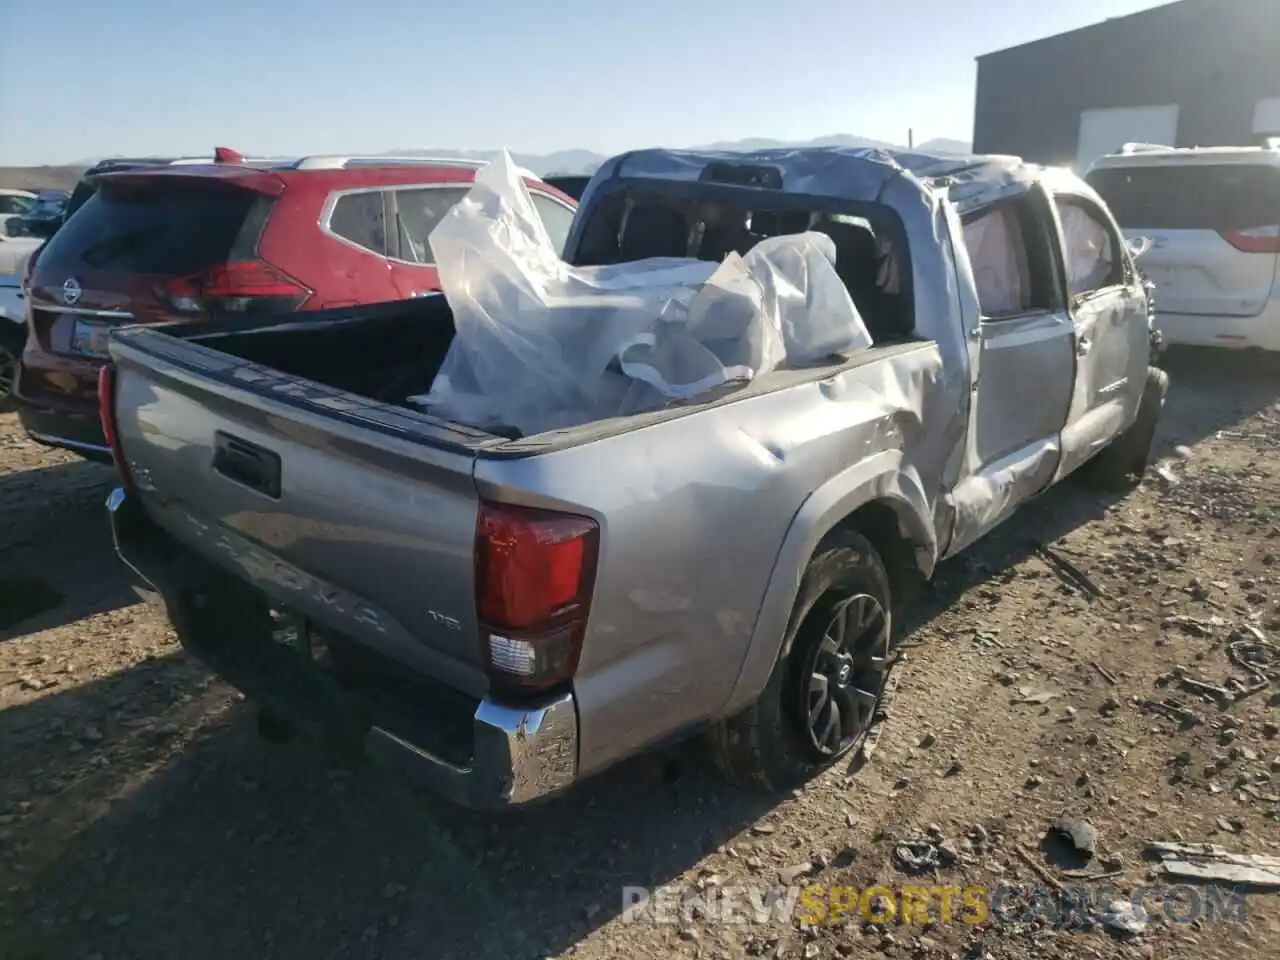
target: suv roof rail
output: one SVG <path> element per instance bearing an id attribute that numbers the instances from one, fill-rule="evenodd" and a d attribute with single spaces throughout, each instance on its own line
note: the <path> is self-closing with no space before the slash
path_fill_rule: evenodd
<path id="1" fill-rule="evenodd" d="M 1130 154 L 1150 152 L 1166 152 L 1175 150 L 1176 148 L 1170 145 L 1140 142 L 1126 142 L 1121 147 L 1119 153 L 1124 154 Z"/>
<path id="2" fill-rule="evenodd" d="M 465 158 L 409 157 L 378 156 L 326 155 L 314 155 L 301 158 L 293 165 L 293 169 L 302 171 L 309 170 L 337 170 L 364 166 L 371 167 L 413 165 L 418 166 L 448 166 L 478 169 L 486 165 L 488 161 Z"/>

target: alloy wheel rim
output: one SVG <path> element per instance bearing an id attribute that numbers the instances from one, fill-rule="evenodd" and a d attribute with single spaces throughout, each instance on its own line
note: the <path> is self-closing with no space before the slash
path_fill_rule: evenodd
<path id="1" fill-rule="evenodd" d="M 835 756 L 844 751 L 871 726 L 880 699 L 888 657 L 891 618 L 879 600 L 867 594 L 856 594 L 841 600 L 833 610 L 819 643 L 809 658 L 802 676 L 801 717 L 811 745 L 822 755 Z"/>

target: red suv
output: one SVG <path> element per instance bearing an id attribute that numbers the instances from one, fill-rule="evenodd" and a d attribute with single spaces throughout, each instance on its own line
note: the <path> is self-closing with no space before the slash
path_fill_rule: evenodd
<path id="1" fill-rule="evenodd" d="M 15 392 L 20 419 L 33 440 L 109 461 L 97 415 L 96 383 L 109 329 L 115 325 L 201 318 L 218 313 L 312 310 L 403 299 L 440 289 L 427 238 L 444 214 L 467 192 L 480 164 L 467 161 L 324 156 L 285 161 L 247 160 L 221 149 L 215 160 L 159 162 L 92 176 L 94 192 L 35 256 L 28 279 L 28 335 Z M 530 175 L 527 183 L 553 241 L 563 246 L 577 204 L 573 198 Z"/>

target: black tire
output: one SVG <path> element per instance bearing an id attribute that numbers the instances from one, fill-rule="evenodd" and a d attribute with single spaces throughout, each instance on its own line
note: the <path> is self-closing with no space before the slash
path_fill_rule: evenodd
<path id="1" fill-rule="evenodd" d="M 20 327 L 6 319 L 0 318 L 0 413 L 11 411 L 14 407 L 14 389 L 16 385 L 19 359 L 25 344 L 25 327 Z"/>
<path id="2" fill-rule="evenodd" d="M 858 749 L 866 740 L 882 698 L 892 634 L 890 581 L 882 560 L 868 539 L 851 530 L 837 530 L 827 537 L 806 568 L 781 655 L 760 698 L 740 714 L 713 725 L 709 737 L 714 761 L 729 780 L 742 785 L 773 790 L 787 790 L 807 781 Z M 835 704 L 840 736 L 819 746 L 817 731 L 831 719 L 831 705 L 824 711 L 819 700 L 817 722 L 813 722 L 815 684 L 828 691 L 828 704 Z M 832 624 L 842 609 L 847 616 L 848 659 L 831 655 Z M 817 684 L 818 673 L 827 675 L 827 684 Z M 857 630 L 858 620 L 867 628 Z"/>
<path id="3" fill-rule="evenodd" d="M 1146 472 L 1169 386 L 1169 375 L 1162 369 L 1149 366 L 1137 415 L 1133 423 L 1104 449 L 1078 470 L 1081 481 L 1091 488 L 1112 491 L 1124 491 L 1136 487 Z"/>

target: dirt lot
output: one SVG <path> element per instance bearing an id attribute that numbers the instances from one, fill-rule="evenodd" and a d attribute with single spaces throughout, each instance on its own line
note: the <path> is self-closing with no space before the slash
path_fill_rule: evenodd
<path id="1" fill-rule="evenodd" d="M 1233 357 L 1179 356 L 1159 450 L 1169 465 L 1124 500 L 1107 500 L 1068 484 L 1034 504 L 959 561 L 946 564 L 907 629 L 898 689 L 873 758 L 855 778 L 838 770 L 781 801 L 721 787 L 696 745 L 622 767 L 545 807 L 498 818 L 462 812 L 372 774 L 355 776 L 303 748 L 259 743 L 248 707 L 179 652 L 164 619 L 138 599 L 111 550 L 101 508 L 111 472 L 36 447 L 7 415 L 0 424 L 0 957 L 68 960 L 294 958 L 752 956 L 1187 957 L 1280 956 L 1280 893 L 1249 895 L 1245 921 L 1165 923 L 1154 900 L 1146 929 L 1128 938 L 1098 925 L 1081 929 L 1011 912 L 1002 922 L 820 925 L 623 922 L 621 887 L 773 885 L 791 868 L 799 883 L 1037 885 L 1066 876 L 1044 833 L 1061 816 L 1084 818 L 1096 828 L 1098 852 L 1087 871 L 1123 893 L 1156 881 L 1142 854 L 1145 839 L 1210 841 L 1238 851 L 1280 855 L 1280 679 L 1225 709 L 1183 688 L 1177 675 L 1215 685 L 1254 678 L 1229 659 L 1233 642 L 1280 634 L 1280 371 Z M 894 851 L 931 831 L 941 862 L 921 879 L 906 873 Z"/>
<path id="2" fill-rule="evenodd" d="M 69 192 L 73 189 L 87 167 L 81 166 L 44 166 L 40 167 L 0 167 L 0 188 L 34 191 L 42 189 L 61 189 Z"/>

